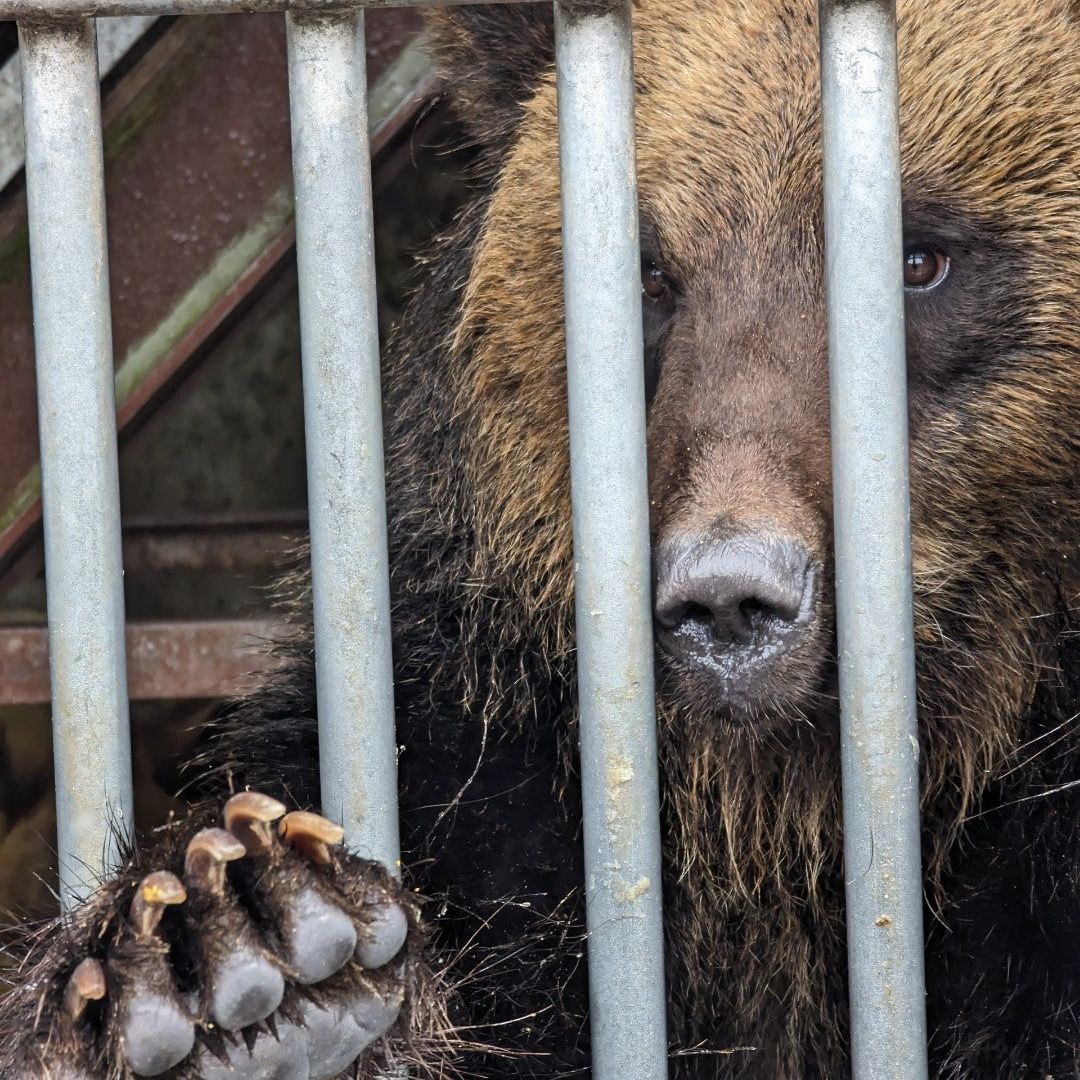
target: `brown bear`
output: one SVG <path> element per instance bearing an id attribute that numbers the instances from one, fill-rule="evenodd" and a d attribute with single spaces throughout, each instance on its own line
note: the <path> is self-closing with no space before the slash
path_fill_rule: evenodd
<path id="1" fill-rule="evenodd" d="M 556 109 L 549 6 L 451 8 L 430 18 L 456 104 L 484 162 L 475 200 L 440 247 L 386 363 L 389 488 L 406 880 L 428 894 L 433 942 L 423 946 L 415 901 L 375 868 L 341 851 L 328 822 L 283 811 L 318 806 L 312 655 L 301 599 L 287 673 L 223 718 L 198 761 L 202 798 L 189 820 L 139 844 L 130 867 L 64 926 L 32 938 L 24 982 L 3 1003 L 3 1076 L 89 1078 L 165 1074 L 176 1077 L 369 1075 L 402 1054 L 418 1068 L 549 1076 L 587 1067 L 577 798 L 573 781 L 574 665 Z M 671 1070 L 678 1075 L 775 1080 L 839 1080 L 848 1070 L 823 253 L 817 5 L 811 0 L 639 0 L 634 6 L 644 322 L 662 765 Z M 1080 1074 L 1080 872 L 1078 866 L 1080 363 L 1080 9 L 1075 0 L 908 0 L 899 4 L 903 185 L 931 1074 L 939 1078 L 1067 1078 Z"/>

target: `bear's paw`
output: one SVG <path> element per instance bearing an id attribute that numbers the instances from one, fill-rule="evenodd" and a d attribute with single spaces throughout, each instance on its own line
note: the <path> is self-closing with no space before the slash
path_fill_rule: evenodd
<path id="1" fill-rule="evenodd" d="M 116 1080 L 129 1077 L 163 1077 L 180 1080 L 328 1080 L 343 1073 L 399 1024 L 406 996 L 407 970 L 420 938 L 418 905 L 381 866 L 352 856 L 341 846 L 342 828 L 312 812 L 292 811 L 268 796 L 246 791 L 226 801 L 221 826 L 196 831 L 176 856 L 176 865 L 141 875 L 132 889 L 121 891 L 98 921 L 109 925 L 92 947 L 96 952 L 57 972 L 38 993 L 38 1011 L 22 1057 L 20 1080 Z"/>

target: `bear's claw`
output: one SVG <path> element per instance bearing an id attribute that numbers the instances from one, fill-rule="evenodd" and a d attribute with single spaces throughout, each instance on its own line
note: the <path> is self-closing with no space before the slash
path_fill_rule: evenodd
<path id="1" fill-rule="evenodd" d="M 79 1021 L 89 1003 L 104 998 L 106 991 L 105 973 L 98 959 L 86 958 L 78 965 L 70 977 L 64 992 L 64 1007 L 69 1019 L 74 1023 Z"/>
<path id="2" fill-rule="evenodd" d="M 329 1080 L 345 1070 L 394 1026 L 404 1001 L 404 964 L 389 966 L 402 952 L 416 913 L 386 874 L 339 849 L 344 832 L 335 824 L 307 811 L 287 814 L 281 802 L 247 791 L 225 803 L 222 828 L 201 829 L 183 850 L 183 880 L 165 869 L 149 873 L 137 884 L 125 918 L 102 944 L 102 956 L 81 961 L 64 984 L 50 1035 L 33 1045 L 25 1070 L 26 1080 L 103 1080 L 121 1076 L 224 1080 Z"/>
<path id="3" fill-rule="evenodd" d="M 247 853 L 244 845 L 229 832 L 219 828 L 203 829 L 189 842 L 185 855 L 184 877 L 188 888 L 219 897 L 225 894 L 225 871 L 228 863 L 243 857 Z"/>
<path id="4" fill-rule="evenodd" d="M 129 919 L 136 935 L 141 938 L 150 938 L 155 934 L 167 907 L 181 904 L 188 898 L 183 885 L 175 875 L 166 871 L 159 871 L 147 875 L 141 882 L 131 903 Z"/>
<path id="5" fill-rule="evenodd" d="M 234 796 L 226 802 L 223 814 L 225 828 L 243 843 L 249 855 L 269 855 L 273 849 L 273 836 L 270 825 L 285 815 L 287 808 L 278 801 L 255 792 L 245 792 Z"/>
<path id="6" fill-rule="evenodd" d="M 332 862 L 331 847 L 341 843 L 345 831 L 339 826 L 318 815 L 303 811 L 296 811 L 286 815 L 281 821 L 279 831 L 281 836 L 309 858 L 311 862 L 318 866 L 329 866 Z"/>

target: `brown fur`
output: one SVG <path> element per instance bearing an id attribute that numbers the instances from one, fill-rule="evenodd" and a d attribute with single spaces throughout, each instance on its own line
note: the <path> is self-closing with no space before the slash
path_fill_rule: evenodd
<path id="1" fill-rule="evenodd" d="M 1072 4 L 1028 5 L 995 0 L 954 3 L 900 4 L 903 168 L 907 220 L 932 232 L 956 215 L 1006 236 L 994 286 L 1014 299 L 1012 332 L 991 343 L 957 391 L 933 371 L 935 344 L 918 338 L 918 314 L 912 315 L 912 467 L 927 890 L 940 913 L 951 855 L 988 786 L 1016 765 L 1036 689 L 1055 669 L 1062 616 L 1080 592 L 1076 566 L 1080 401 L 1077 283 L 1080 278 L 1080 33 Z M 827 562 L 831 517 L 824 319 L 816 4 L 788 0 L 747 0 L 706 6 L 691 0 L 635 3 L 638 161 L 642 209 L 657 229 L 667 266 L 688 287 L 668 349 L 648 431 L 655 531 L 724 514 L 741 521 L 767 518 L 798 534 Z M 842 1056 L 842 930 L 835 702 L 811 669 L 796 669 L 753 723 L 735 728 L 709 714 L 677 678 L 663 710 L 664 775 L 670 870 L 667 890 L 676 1010 L 683 1030 L 771 1048 L 778 1076 L 794 1077 Z M 550 71 L 542 75 L 504 154 L 470 275 L 453 346 L 467 358 L 456 398 L 464 425 L 477 532 L 470 573 L 477 584 L 518 597 L 521 621 L 541 624 L 553 665 L 570 665 L 572 610 L 555 93 Z M 832 635 L 828 600 L 820 613 L 819 635 Z M 961 242 L 953 273 L 966 272 Z"/>

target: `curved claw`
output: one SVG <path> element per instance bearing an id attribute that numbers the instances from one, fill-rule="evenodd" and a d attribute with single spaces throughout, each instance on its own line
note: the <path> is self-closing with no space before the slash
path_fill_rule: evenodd
<path id="1" fill-rule="evenodd" d="M 219 896 L 224 893 L 226 867 L 228 862 L 237 860 L 246 854 L 246 847 L 231 833 L 219 828 L 211 828 L 200 831 L 189 842 L 185 856 L 184 873 L 186 883 L 193 889 Z"/>
<path id="2" fill-rule="evenodd" d="M 242 843 L 249 855 L 268 855 L 273 849 L 273 836 L 269 826 L 284 815 L 287 808 L 276 800 L 256 792 L 244 792 L 229 798 L 224 807 L 224 827 Z"/>
<path id="3" fill-rule="evenodd" d="M 175 875 L 166 871 L 157 871 L 146 876 L 139 885 L 130 907 L 130 919 L 138 936 L 147 937 L 153 935 L 161 921 L 165 907 L 183 903 L 187 897 L 183 884 Z"/>
<path id="4" fill-rule="evenodd" d="M 279 826 L 279 834 L 311 862 L 318 866 L 330 866 L 333 861 L 329 848 L 341 843 L 344 837 L 344 829 L 339 825 L 317 814 L 305 811 L 294 811 L 284 816 Z"/>
<path id="5" fill-rule="evenodd" d="M 63 1001 L 64 1009 L 72 1021 L 78 1021 L 82 1016 L 89 1002 L 103 999 L 106 993 L 106 985 L 104 968 L 98 960 L 91 958 L 86 958 L 76 967 L 69 980 L 65 989 Z"/>

